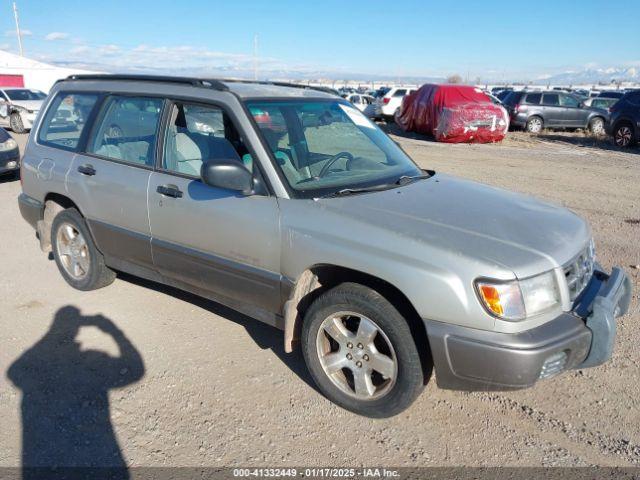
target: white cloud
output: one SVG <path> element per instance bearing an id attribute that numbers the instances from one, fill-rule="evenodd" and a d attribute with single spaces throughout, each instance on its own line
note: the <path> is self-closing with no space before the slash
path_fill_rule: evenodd
<path id="1" fill-rule="evenodd" d="M 4 34 L 5 37 L 13 37 L 17 36 L 17 34 L 15 30 L 6 30 Z M 33 32 L 30 30 L 26 29 L 22 29 L 21 32 L 21 36 L 32 36 Z"/>
<path id="2" fill-rule="evenodd" d="M 50 41 L 63 40 L 69 38 L 69 34 L 64 32 L 51 32 L 45 36 L 45 40 Z"/>

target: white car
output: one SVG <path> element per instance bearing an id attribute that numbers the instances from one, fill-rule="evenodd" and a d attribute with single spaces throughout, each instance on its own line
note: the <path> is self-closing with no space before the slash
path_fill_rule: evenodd
<path id="1" fill-rule="evenodd" d="M 40 91 L 25 88 L 5 87 L 0 87 L 0 126 L 6 126 L 16 133 L 24 133 L 30 130 L 46 96 L 46 94 Z"/>
<path id="2" fill-rule="evenodd" d="M 403 98 L 407 95 L 416 91 L 416 88 L 402 87 L 393 87 L 383 96 L 376 99 L 375 106 L 375 118 L 381 118 L 387 120 L 392 120 L 396 112 L 400 110 Z"/>
<path id="3" fill-rule="evenodd" d="M 366 94 L 350 94 L 345 98 L 350 102 L 359 110 L 367 116 L 371 118 L 374 117 L 375 109 L 374 103 L 375 99 L 371 96 Z"/>

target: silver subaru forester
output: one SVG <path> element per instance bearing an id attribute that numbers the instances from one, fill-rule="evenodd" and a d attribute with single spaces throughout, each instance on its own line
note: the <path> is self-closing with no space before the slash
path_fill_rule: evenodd
<path id="1" fill-rule="evenodd" d="M 409 406 L 429 379 L 434 368 L 439 387 L 466 390 L 499 390 L 525 388 L 568 369 L 591 367 L 609 360 L 613 349 L 617 318 L 628 311 L 632 283 L 620 267 L 606 275 L 597 264 L 589 224 L 569 210 L 536 199 L 420 168 L 381 130 L 346 101 L 315 88 L 269 83 L 121 75 L 71 76 L 54 87 L 36 121 L 22 163 L 23 192 L 18 199 L 22 215 L 36 229 L 42 250 L 52 252 L 63 278 L 76 289 L 89 290 L 109 285 L 120 271 L 196 293 L 226 305 L 282 330 L 287 353 L 299 346 L 318 388 L 331 400 L 349 410 L 372 417 L 393 416 Z"/>

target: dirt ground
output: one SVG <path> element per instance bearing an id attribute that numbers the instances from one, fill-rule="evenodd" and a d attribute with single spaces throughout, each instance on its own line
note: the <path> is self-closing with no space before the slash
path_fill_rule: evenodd
<path id="1" fill-rule="evenodd" d="M 49 441 L 51 450 L 77 449 L 98 458 L 106 452 L 133 466 L 392 466 L 517 465 L 540 466 L 640 466 L 640 314 L 639 310 L 640 262 L 640 149 L 619 152 L 606 143 L 581 134 L 546 133 L 536 138 L 514 132 L 500 145 L 447 145 L 399 135 L 393 136 L 421 166 L 533 195 L 567 206 L 587 218 L 593 226 L 599 261 L 607 269 L 620 264 L 631 274 L 635 289 L 630 314 L 620 319 L 614 358 L 606 365 L 589 370 L 572 371 L 524 391 L 505 393 L 463 393 L 439 390 L 433 380 L 411 409 L 394 418 L 379 421 L 360 417 L 336 407 L 315 390 L 300 355 L 283 353 L 282 333 L 211 302 L 123 275 L 107 288 L 85 293 L 73 290 L 61 278 L 54 263 L 40 251 L 32 229 L 19 215 L 16 199 L 21 187 L 18 181 L 0 181 L 0 233 L 3 243 L 0 282 L 0 466 L 17 466 L 32 453 L 34 442 Z M 53 411 L 69 429 L 89 418 L 95 427 L 85 445 L 74 445 L 72 437 L 48 421 Z M 128 352 L 130 365 L 111 361 L 119 349 Z"/>

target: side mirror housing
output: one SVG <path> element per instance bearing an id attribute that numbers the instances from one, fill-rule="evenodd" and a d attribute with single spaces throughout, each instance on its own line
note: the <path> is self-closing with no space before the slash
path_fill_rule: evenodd
<path id="1" fill-rule="evenodd" d="M 208 160 L 203 163 L 201 167 L 201 178 L 204 183 L 213 187 L 241 192 L 246 195 L 250 195 L 253 190 L 253 175 L 240 161 L 232 159 L 217 159 L 213 160 Z"/>

